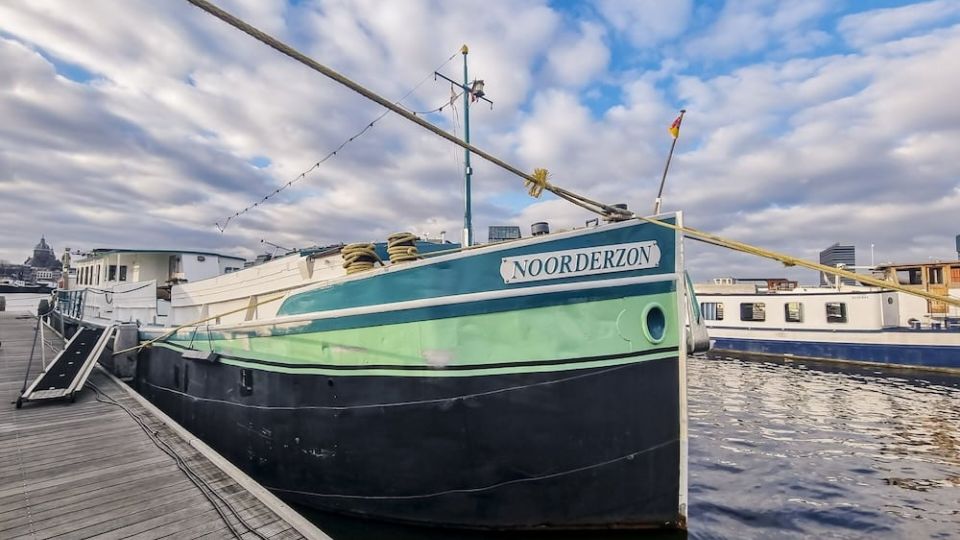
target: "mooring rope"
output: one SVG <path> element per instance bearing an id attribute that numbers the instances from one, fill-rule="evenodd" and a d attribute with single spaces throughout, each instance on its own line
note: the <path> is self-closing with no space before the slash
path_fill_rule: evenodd
<path id="1" fill-rule="evenodd" d="M 817 263 L 803 259 L 723 237 L 693 228 L 665 222 L 654 218 L 639 216 L 634 216 L 638 219 L 659 226 L 672 229 L 682 233 L 687 237 L 710 244 L 780 262 L 787 266 L 798 266 L 861 282 L 872 286 L 894 290 L 936 301 L 960 307 L 960 298 L 941 295 L 922 290 L 910 288 L 897 283 L 850 271 Z"/>
<path id="2" fill-rule="evenodd" d="M 418 250 L 415 243 L 417 239 L 416 235 L 409 232 L 399 232 L 388 237 L 387 251 L 391 263 L 398 263 L 419 260 Z"/>
<path id="3" fill-rule="evenodd" d="M 377 254 L 373 243 L 355 243 L 344 246 L 341 251 L 344 260 L 343 265 L 348 275 L 372 269 L 378 263 L 383 265 L 383 262 Z"/>

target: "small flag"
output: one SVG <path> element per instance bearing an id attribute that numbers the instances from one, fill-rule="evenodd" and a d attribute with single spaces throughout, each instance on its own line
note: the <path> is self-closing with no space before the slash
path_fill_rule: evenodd
<path id="1" fill-rule="evenodd" d="M 680 127 L 682 120 L 682 112 L 673 122 L 668 129 L 669 133 L 671 134 L 674 139 L 677 139 L 679 135 Z"/>

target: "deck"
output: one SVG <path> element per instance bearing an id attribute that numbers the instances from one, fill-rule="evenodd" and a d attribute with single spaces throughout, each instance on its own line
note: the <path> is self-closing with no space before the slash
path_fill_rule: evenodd
<path id="1" fill-rule="evenodd" d="M 326 535 L 103 370 L 96 368 L 74 404 L 67 401 L 27 403 L 19 410 L 13 405 L 23 384 L 37 319 L 25 313 L 0 312 L 0 539 L 45 538 L 151 539 L 158 538 L 328 539 Z M 48 363 L 64 343 L 48 331 Z M 30 379 L 40 372 L 39 344 Z"/>

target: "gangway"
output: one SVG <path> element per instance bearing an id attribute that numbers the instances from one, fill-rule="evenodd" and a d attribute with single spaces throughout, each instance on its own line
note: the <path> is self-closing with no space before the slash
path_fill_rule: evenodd
<path id="1" fill-rule="evenodd" d="M 20 408 L 24 402 L 29 401 L 68 398 L 73 402 L 76 393 L 83 387 L 93 368 L 115 332 L 116 326 L 110 326 L 106 328 L 79 328 L 61 351 L 31 385 L 22 392 L 16 403 L 16 407 Z"/>

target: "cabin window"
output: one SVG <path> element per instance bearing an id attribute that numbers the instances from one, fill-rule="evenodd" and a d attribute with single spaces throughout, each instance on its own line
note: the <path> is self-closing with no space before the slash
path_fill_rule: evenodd
<path id="1" fill-rule="evenodd" d="M 117 266 L 115 265 L 108 265 L 108 275 L 107 280 L 108 282 L 112 281 L 116 281 L 117 277 Z"/>
<path id="2" fill-rule="evenodd" d="M 785 315 L 785 322 L 794 322 L 798 323 L 803 322 L 803 305 L 799 302 L 789 302 L 784 305 Z"/>
<path id="3" fill-rule="evenodd" d="M 940 285 L 944 283 L 943 276 L 943 271 L 942 267 L 929 267 L 928 270 L 928 283 L 931 284 Z"/>
<path id="4" fill-rule="evenodd" d="M 252 370 L 248 369 L 241 369 L 240 378 L 240 392 L 241 396 L 248 396 L 252 394 L 253 388 L 253 383 Z"/>
<path id="5" fill-rule="evenodd" d="M 740 317 L 741 321 L 765 321 L 765 303 L 740 303 Z"/>
<path id="6" fill-rule="evenodd" d="M 921 268 L 910 268 L 908 269 L 898 269 L 897 274 L 898 282 L 901 284 L 917 285 L 922 284 Z"/>
<path id="7" fill-rule="evenodd" d="M 724 307 L 722 303 L 714 302 L 702 302 L 700 305 L 702 315 L 705 320 L 723 320 L 724 316 Z"/>
<path id="8" fill-rule="evenodd" d="M 119 281 L 127 281 L 127 267 L 126 265 L 123 265 L 119 266 Z"/>
<path id="9" fill-rule="evenodd" d="M 101 269 L 101 265 L 97 264 L 99 265 L 96 265 L 95 278 L 95 283 L 93 284 L 99 285 L 100 283 Z"/>
<path id="10" fill-rule="evenodd" d="M 847 315 L 846 304 L 842 302 L 828 302 L 826 305 L 826 317 L 828 323 L 847 323 Z"/>

